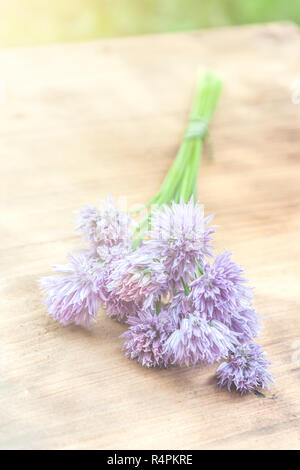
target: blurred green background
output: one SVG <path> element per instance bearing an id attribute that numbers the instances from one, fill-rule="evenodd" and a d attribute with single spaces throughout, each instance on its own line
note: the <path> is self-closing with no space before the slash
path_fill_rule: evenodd
<path id="1" fill-rule="evenodd" d="M 176 31 L 192 30 L 229 25 L 285 20 L 290 20 L 300 24 L 300 0 L 51 0 L 0 0 L 0 46 L 27 45 L 71 41 L 82 41 L 96 38 Z"/>

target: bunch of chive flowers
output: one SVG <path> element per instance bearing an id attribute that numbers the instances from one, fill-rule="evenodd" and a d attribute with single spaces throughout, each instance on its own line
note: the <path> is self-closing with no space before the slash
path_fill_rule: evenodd
<path id="1" fill-rule="evenodd" d="M 77 230 L 87 245 L 69 256 L 69 265 L 53 265 L 56 274 L 39 280 L 45 295 L 45 302 L 50 316 L 64 326 L 73 323 L 88 326 L 96 319 L 100 307 L 105 310 L 108 316 L 127 325 L 127 329 L 123 335 L 125 355 L 144 366 L 163 368 L 174 366 L 201 367 L 219 363 L 217 373 L 219 386 L 237 390 L 243 394 L 259 387 L 268 388 L 273 381 L 264 352 L 253 340 L 258 335 L 260 328 L 258 315 L 252 304 L 253 296 L 241 266 L 232 261 L 230 254 L 225 252 L 215 256 L 211 244 L 214 228 L 211 224 L 212 216 L 205 217 L 203 208 L 195 202 L 197 198 L 197 173 L 202 154 L 203 145 L 221 90 L 221 81 L 216 74 L 201 70 L 198 76 L 196 94 L 183 140 L 175 159 L 158 192 L 144 207 L 148 214 L 137 225 L 128 213 L 118 210 L 110 197 L 107 202 L 101 202 L 102 208 L 87 205 L 78 213 Z"/>
<path id="2" fill-rule="evenodd" d="M 129 326 L 123 335 L 125 355 L 146 367 L 193 366 L 206 366 L 220 362 L 217 372 L 220 387 L 234 388 L 242 393 L 248 392 L 258 387 L 269 387 L 272 379 L 263 351 L 253 341 L 260 331 L 259 317 L 252 305 L 252 292 L 244 276 L 242 267 L 232 261 L 230 253 L 224 252 L 214 257 L 211 243 L 214 227 L 210 224 L 212 217 L 205 217 L 203 208 L 192 200 L 154 208 L 151 213 L 151 224 L 141 243 L 132 249 L 132 238 L 137 226 L 128 214 L 118 210 L 110 197 L 107 202 L 102 202 L 103 211 L 93 206 L 86 206 L 78 213 L 77 228 L 88 246 L 69 256 L 69 264 L 53 266 L 57 274 L 41 279 L 40 284 L 46 295 L 45 301 L 50 315 L 64 326 L 73 323 L 88 326 L 95 320 L 100 307 L 105 310 L 108 316 Z"/>

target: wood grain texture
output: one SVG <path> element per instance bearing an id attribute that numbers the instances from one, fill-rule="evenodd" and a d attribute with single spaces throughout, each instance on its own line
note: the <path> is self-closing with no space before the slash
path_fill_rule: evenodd
<path id="1" fill-rule="evenodd" d="M 300 447 L 300 319 L 299 313 L 300 171 L 300 105 L 292 104 L 291 89 L 294 80 L 300 79 L 300 35 L 296 26 L 288 23 L 94 42 L 83 44 L 0 50 L 1 83 L 5 91 L 0 109 L 1 195 L 1 217 L 0 420 L 0 444 L 1 448 L 98 449 L 164 449 L 279 449 Z M 259 339 L 273 364 L 272 371 L 276 376 L 276 386 L 262 398 L 251 395 L 244 397 L 217 390 L 213 367 L 198 371 L 185 369 L 148 370 L 125 358 L 121 351 L 123 326 L 107 318 L 100 311 L 97 324 L 88 331 L 77 327 L 61 328 L 48 317 L 35 281 L 50 272 L 49 263 L 64 263 L 66 252 L 73 250 L 78 241 L 72 226 L 73 212 L 85 203 L 95 203 L 109 192 L 117 199 L 126 195 L 129 204 L 145 202 L 158 188 L 173 159 L 181 139 L 194 88 L 196 70 L 199 64 L 218 71 L 224 79 L 224 90 L 211 130 L 214 148 L 214 159 L 205 158 L 199 174 L 199 200 L 205 204 L 207 214 L 214 213 L 218 229 L 215 242 L 217 250 L 226 249 L 234 252 L 234 260 L 243 264 L 255 290 L 255 304 L 264 318 L 264 329 Z"/>

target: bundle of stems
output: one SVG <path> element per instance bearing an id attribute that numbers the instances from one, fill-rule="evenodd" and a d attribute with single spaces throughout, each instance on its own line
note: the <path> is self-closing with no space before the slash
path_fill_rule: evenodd
<path id="1" fill-rule="evenodd" d="M 203 144 L 208 132 L 208 128 L 217 104 L 221 91 L 222 83 L 219 77 L 214 73 L 204 70 L 199 70 L 198 75 L 196 91 L 193 105 L 190 114 L 182 142 L 172 166 L 166 176 L 157 194 L 144 205 L 140 210 L 150 208 L 148 215 L 138 224 L 136 231 L 138 235 L 133 244 L 133 249 L 137 247 L 141 242 L 147 229 L 151 227 L 151 208 L 155 206 L 159 207 L 165 204 L 171 204 L 173 201 L 177 203 L 182 199 L 187 202 L 193 197 L 196 203 L 197 195 L 197 183 L 198 171 L 203 151 Z"/>

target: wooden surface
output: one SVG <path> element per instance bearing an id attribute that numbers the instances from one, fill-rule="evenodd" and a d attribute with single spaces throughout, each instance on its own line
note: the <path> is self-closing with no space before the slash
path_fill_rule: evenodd
<path id="1" fill-rule="evenodd" d="M 300 36 L 297 27 L 288 23 L 267 25 L 95 42 L 83 44 L 1 50 L 0 55 L 2 102 L 0 106 L 1 205 L 0 432 L 0 448 L 53 449 L 128 449 L 218 449 L 300 448 L 300 314 L 299 310 L 300 174 L 300 105 L 291 103 L 293 81 L 300 78 Z M 273 364 L 272 371 L 276 376 L 276 386 L 262 398 L 252 395 L 244 397 L 217 390 L 213 367 L 202 370 L 189 369 L 148 370 L 125 358 L 121 351 L 123 326 L 99 314 L 98 323 L 88 331 L 77 327 L 61 328 L 47 316 L 36 281 L 39 277 L 50 273 L 49 263 L 64 263 L 66 252 L 73 250 L 79 240 L 72 227 L 73 212 L 85 203 L 95 203 L 109 192 L 117 199 L 126 196 L 129 204 L 145 202 L 158 188 L 172 162 L 180 141 L 193 93 L 196 70 L 199 64 L 218 71 L 224 79 L 224 90 L 211 130 L 214 147 L 214 160 L 205 157 L 199 175 L 199 201 L 205 204 L 207 214 L 214 213 L 218 229 L 214 246 L 234 252 L 234 260 L 245 265 L 247 275 L 255 287 L 255 304 L 264 318 L 264 329 L 259 339 Z"/>

